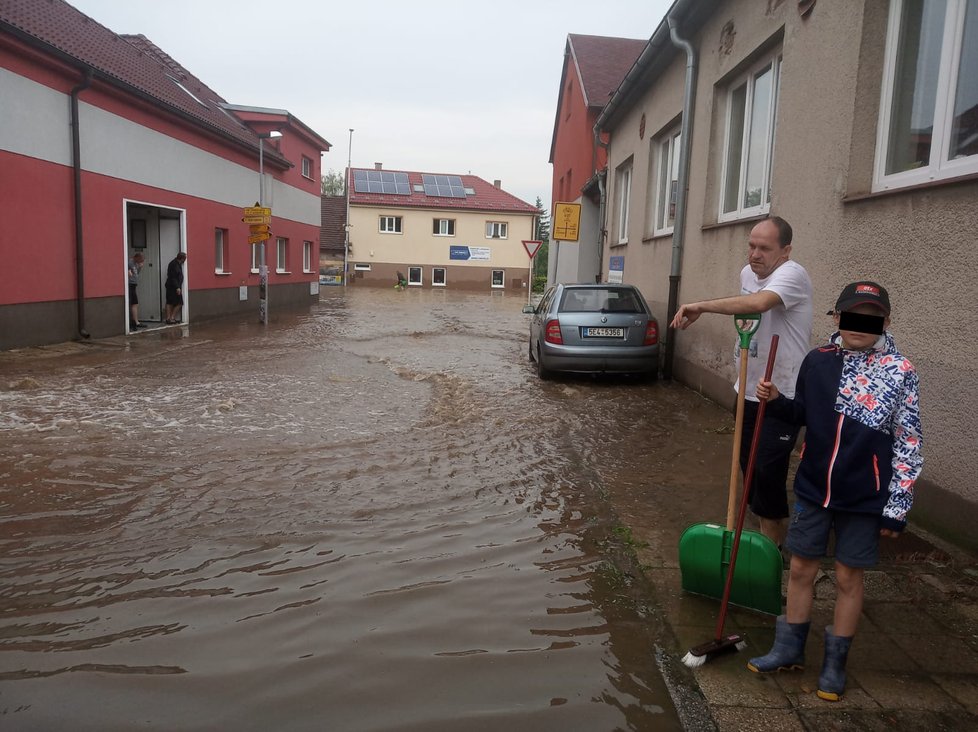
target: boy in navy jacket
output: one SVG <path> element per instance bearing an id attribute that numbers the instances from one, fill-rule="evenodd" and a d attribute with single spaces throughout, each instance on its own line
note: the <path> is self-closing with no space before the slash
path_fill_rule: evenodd
<path id="1" fill-rule="evenodd" d="M 816 694 L 822 699 L 837 701 L 844 692 L 846 659 L 863 605 L 863 578 L 865 569 L 877 565 L 879 536 L 897 537 L 904 528 L 922 463 L 917 375 L 911 362 L 898 352 L 888 331 L 890 305 L 887 291 L 875 282 L 859 281 L 844 287 L 833 313 L 838 330 L 828 344 L 809 352 L 800 367 L 794 399 L 786 399 L 771 382 L 760 381 L 756 393 L 774 415 L 807 427 L 794 487 L 797 502 L 785 545 L 792 554 L 788 586 L 786 614 L 777 619 L 774 647 L 766 656 L 749 659 L 748 669 L 760 673 L 802 668 L 813 603 L 814 582 L 832 529 L 836 536 L 835 563 L 837 591 L 833 625 L 825 628 L 825 656 Z"/>

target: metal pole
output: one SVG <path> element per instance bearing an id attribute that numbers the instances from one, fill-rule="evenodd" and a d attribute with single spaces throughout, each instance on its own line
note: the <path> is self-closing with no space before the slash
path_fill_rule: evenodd
<path id="1" fill-rule="evenodd" d="M 259 255 L 259 315 L 260 323 L 267 325 L 268 313 L 267 284 L 268 276 L 268 270 L 266 262 L 265 239 L 260 242 Z M 264 206 L 263 138 L 260 134 L 259 137 L 259 173 L 260 177 L 259 194 L 259 207 Z"/>
<path id="2" fill-rule="evenodd" d="M 350 231 L 349 213 L 350 209 L 350 192 L 349 188 L 351 171 L 352 149 L 352 135 L 355 129 L 349 128 L 348 161 L 348 166 L 346 172 L 346 178 L 344 182 L 344 186 L 346 195 L 346 212 L 345 231 L 344 254 L 343 283 L 344 287 L 347 287 L 348 273 L 348 262 Z"/>

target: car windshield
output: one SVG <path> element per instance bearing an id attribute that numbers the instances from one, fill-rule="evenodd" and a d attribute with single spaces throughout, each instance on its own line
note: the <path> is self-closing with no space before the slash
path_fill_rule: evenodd
<path id="1" fill-rule="evenodd" d="M 580 289 L 569 289 L 565 291 L 560 309 L 561 312 L 614 312 L 643 313 L 644 309 L 632 290 L 616 288 L 585 288 Z"/>

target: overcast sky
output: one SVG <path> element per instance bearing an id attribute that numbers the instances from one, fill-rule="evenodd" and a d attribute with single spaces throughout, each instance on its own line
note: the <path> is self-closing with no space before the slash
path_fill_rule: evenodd
<path id="1" fill-rule="evenodd" d="M 286 109 L 326 138 L 334 147 L 323 159 L 323 170 L 343 170 L 351 153 L 353 167 L 371 167 L 381 161 L 385 168 L 476 175 L 490 181 L 501 179 L 503 188 L 532 204 L 539 195 L 546 209 L 550 207 L 552 168 L 548 161 L 566 34 L 572 33 L 649 39 L 672 0 L 498 0 L 477 3 L 472 0 L 364 0 L 349 2 L 322 0 L 166 0 L 69 0 L 75 7 L 116 33 L 143 34 L 231 103 Z"/>

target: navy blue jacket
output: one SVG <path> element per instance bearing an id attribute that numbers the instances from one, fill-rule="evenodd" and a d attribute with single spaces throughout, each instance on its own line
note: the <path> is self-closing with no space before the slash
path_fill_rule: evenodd
<path id="1" fill-rule="evenodd" d="M 868 351 L 852 351 L 842 348 L 838 333 L 829 344 L 808 353 L 800 367 L 794 399 L 780 397 L 768 403 L 771 415 L 807 427 L 794 489 L 797 497 L 833 510 L 882 515 L 881 527 L 899 531 L 904 528 L 913 497 L 913 486 L 922 466 L 917 374 L 910 361 L 897 352 L 891 336 L 887 332 L 876 347 Z"/>

